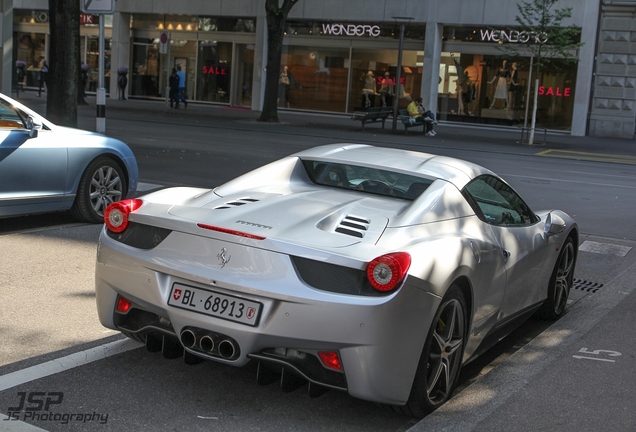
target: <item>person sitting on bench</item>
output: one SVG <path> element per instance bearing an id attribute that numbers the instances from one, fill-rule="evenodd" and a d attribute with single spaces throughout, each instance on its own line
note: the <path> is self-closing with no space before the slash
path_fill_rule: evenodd
<path id="1" fill-rule="evenodd" d="M 435 119 L 434 114 L 429 110 L 425 110 L 422 106 L 422 98 L 418 98 L 413 101 L 407 106 L 407 110 L 411 118 L 416 122 L 420 121 L 424 122 L 424 129 L 426 136 L 436 136 L 433 125 L 437 123 Z"/>

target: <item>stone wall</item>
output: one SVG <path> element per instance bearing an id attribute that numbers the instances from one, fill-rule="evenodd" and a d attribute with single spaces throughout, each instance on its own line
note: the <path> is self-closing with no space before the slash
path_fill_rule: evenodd
<path id="1" fill-rule="evenodd" d="M 589 132 L 590 136 L 627 138 L 634 139 L 636 128 L 636 1 L 623 1 L 619 2 L 606 0 L 602 6 L 601 20 L 599 32 L 598 49 L 596 60 L 596 71 L 594 83 L 594 93 L 589 125 Z"/>

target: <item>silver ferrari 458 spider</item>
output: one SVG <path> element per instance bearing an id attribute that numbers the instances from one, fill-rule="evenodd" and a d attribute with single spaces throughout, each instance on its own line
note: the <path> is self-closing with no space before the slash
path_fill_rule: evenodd
<path id="1" fill-rule="evenodd" d="M 183 357 L 188 364 L 208 359 L 241 367 L 251 360 L 258 362 L 258 382 L 264 384 L 280 379 L 283 390 L 292 390 L 308 383 L 309 394 L 316 397 L 326 389 L 340 389 L 358 398 L 398 407 L 405 413 L 419 418 L 449 400 L 461 368 L 535 312 L 553 320 L 563 315 L 573 278 L 579 241 L 577 224 L 561 210 L 533 211 L 505 181 L 487 169 L 465 161 L 431 154 L 354 144 L 336 144 L 305 150 L 254 170 L 214 189 L 171 188 L 109 205 L 105 213 L 105 225 L 101 233 L 96 264 L 97 308 L 102 325 L 146 343 L 148 350 L 162 350 L 166 357 Z"/>

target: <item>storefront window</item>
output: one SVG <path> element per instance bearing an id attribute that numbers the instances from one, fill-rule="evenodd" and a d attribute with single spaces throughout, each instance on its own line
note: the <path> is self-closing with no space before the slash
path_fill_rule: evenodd
<path id="1" fill-rule="evenodd" d="M 200 17 L 198 22 L 200 31 L 213 31 L 236 32 L 243 32 L 254 33 L 256 26 L 256 20 L 254 19 L 237 18 L 227 17 Z"/>
<path id="2" fill-rule="evenodd" d="M 285 66 L 287 70 L 287 81 L 282 76 L 279 82 L 279 106 L 307 110 L 345 112 L 349 66 L 349 50 L 338 48 L 321 48 L 301 46 L 283 46 L 281 73 L 285 73 Z"/>
<path id="3" fill-rule="evenodd" d="M 255 33 L 256 19 L 248 18 L 220 17 L 205 17 L 182 15 L 144 14 L 133 14 L 132 21 L 133 28 L 140 29 L 152 29 L 178 31 L 202 31 L 206 32 L 211 31 L 244 32 Z"/>
<path id="4" fill-rule="evenodd" d="M 155 39 L 149 39 L 135 38 L 133 45 L 133 66 L 131 69 L 131 82 L 129 90 L 131 95 L 144 96 L 160 96 L 159 85 L 159 75 L 160 67 L 159 63 L 158 46 Z"/>
<path id="5" fill-rule="evenodd" d="M 530 80 L 530 58 L 504 58 L 496 55 L 474 54 L 442 53 L 440 68 L 440 78 L 438 108 L 440 118 L 444 120 L 525 127 L 530 121 L 532 107 L 527 105 L 532 96 L 528 97 L 528 84 Z M 539 92 L 537 118 L 537 127 L 555 129 L 570 130 L 572 120 L 576 70 L 576 64 L 567 64 L 558 60 L 552 60 L 543 69 L 539 78 Z"/>
<path id="6" fill-rule="evenodd" d="M 15 60 L 20 60 L 26 63 L 26 68 L 24 76 L 26 86 L 38 86 L 41 62 L 45 57 L 45 35 L 37 33 L 30 33 L 16 32 L 17 45 L 16 56 Z"/>
<path id="7" fill-rule="evenodd" d="M 420 96 L 422 75 L 421 60 L 423 53 L 416 51 L 404 51 L 402 60 L 401 83 L 400 87 L 396 83 L 398 50 L 379 50 L 353 49 L 349 112 L 358 111 L 370 107 L 388 106 L 392 108 L 394 96 L 398 96 L 398 109 L 405 109 L 411 100 Z M 418 57 L 420 61 L 418 67 Z"/>
<path id="8" fill-rule="evenodd" d="M 80 38 L 80 52 L 85 52 L 85 62 L 87 66 L 87 71 L 88 81 L 86 91 L 96 91 L 98 86 L 99 68 L 99 40 L 98 36 L 89 36 L 85 38 Z M 104 87 L 109 89 L 111 51 L 110 46 L 110 38 L 106 38 L 104 42 L 105 57 L 104 58 Z"/>
<path id="9" fill-rule="evenodd" d="M 197 76 L 197 89 L 196 100 L 229 103 L 230 101 L 230 88 L 232 56 L 232 42 L 199 41 Z"/>
<path id="10" fill-rule="evenodd" d="M 237 47 L 237 73 L 236 79 L 238 84 L 237 89 L 236 104 L 242 106 L 251 106 L 252 98 L 252 92 L 251 87 L 253 79 L 254 61 L 254 44 L 239 44 Z"/>

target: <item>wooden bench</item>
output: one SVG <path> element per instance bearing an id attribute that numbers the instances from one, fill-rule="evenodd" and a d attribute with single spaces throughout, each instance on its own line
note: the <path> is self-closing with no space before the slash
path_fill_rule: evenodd
<path id="1" fill-rule="evenodd" d="M 363 111 L 354 111 L 353 115 L 350 119 L 360 121 L 362 122 L 362 131 L 364 131 L 365 125 L 368 122 L 375 122 L 382 121 L 382 127 L 384 130 L 385 122 L 388 117 L 392 112 L 392 108 L 388 107 L 370 107 Z"/>
<path id="2" fill-rule="evenodd" d="M 425 122 L 420 119 L 411 121 L 411 116 L 409 115 L 408 110 L 398 110 L 398 117 L 402 122 L 404 126 L 405 131 L 405 135 L 407 135 L 408 128 L 422 126 L 423 128 L 423 133 L 425 130 L 425 126 L 424 128 Z"/>

